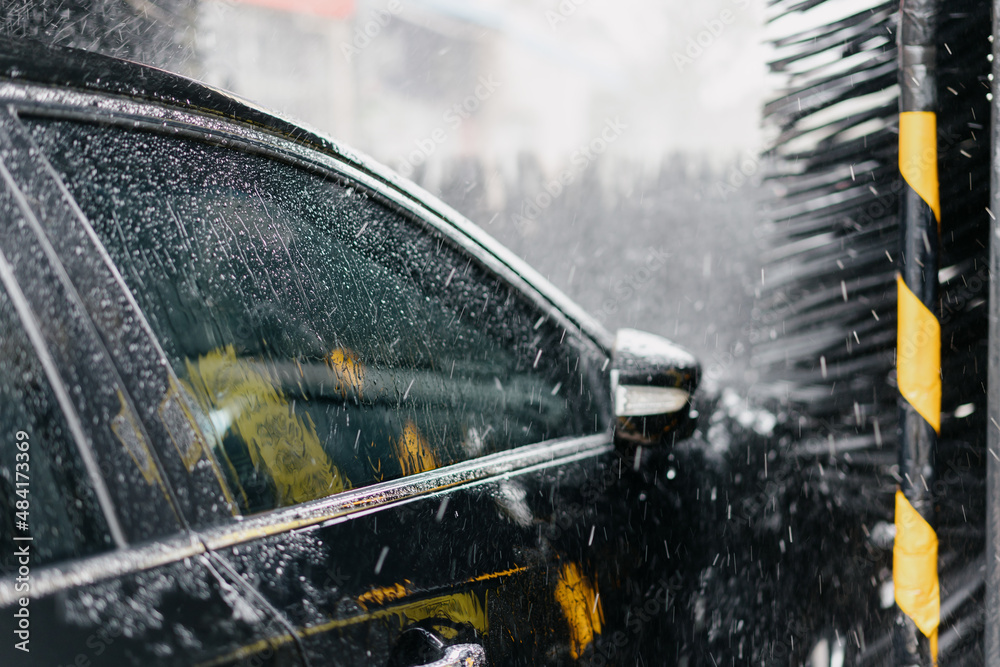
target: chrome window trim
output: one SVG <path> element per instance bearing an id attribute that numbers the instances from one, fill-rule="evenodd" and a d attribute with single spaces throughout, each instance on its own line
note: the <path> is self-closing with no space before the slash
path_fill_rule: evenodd
<path id="1" fill-rule="evenodd" d="M 32 572 L 31 597 L 43 597 L 68 588 L 86 585 L 172 563 L 204 553 L 315 525 L 340 523 L 461 488 L 465 489 L 607 454 L 614 450 L 612 434 L 602 434 L 561 439 L 530 445 L 399 479 L 349 491 L 299 505 L 238 519 L 231 523 L 197 533 L 184 533 L 177 537 L 54 565 L 36 568 Z M 0 579 L 0 608 L 8 607 L 24 594 L 15 591 L 15 575 Z"/>
<path id="2" fill-rule="evenodd" d="M 407 503 L 422 497 L 438 494 L 460 486 L 464 488 L 501 480 L 556 465 L 561 465 L 610 452 L 614 448 L 610 432 L 588 436 L 565 438 L 529 445 L 397 479 L 347 491 L 321 499 L 242 518 L 235 522 L 203 531 L 200 535 L 209 549 L 216 550 L 272 535 L 323 523 L 327 525 Z"/>
<path id="3" fill-rule="evenodd" d="M 132 546 L 85 558 L 33 568 L 31 572 L 30 592 L 27 596 L 33 599 L 44 597 L 59 591 L 90 584 L 180 561 L 206 552 L 204 545 L 193 533 L 183 533 L 174 537 L 140 546 Z M 16 575 L 0 578 L 0 608 L 10 607 L 27 594 L 15 591 Z"/>

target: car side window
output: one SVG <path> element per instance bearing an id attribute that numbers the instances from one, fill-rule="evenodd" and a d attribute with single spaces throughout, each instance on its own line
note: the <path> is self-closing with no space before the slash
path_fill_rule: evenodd
<path id="1" fill-rule="evenodd" d="M 110 533 L 64 417 L 40 362 L 24 330 L 6 291 L 0 286 L 0 439 L 0 542 L 8 547 L 0 551 L 0 575 L 17 574 L 21 565 L 41 565 L 93 554 L 113 548 Z"/>
<path id="2" fill-rule="evenodd" d="M 341 182 L 257 154 L 160 133 L 55 120 L 31 120 L 28 125 L 101 239 L 157 334 L 221 462 L 242 512 L 250 513 L 293 504 L 535 442 L 605 430 L 606 421 L 594 392 L 599 354 L 581 335 L 560 325 L 438 233 L 350 182 Z"/>

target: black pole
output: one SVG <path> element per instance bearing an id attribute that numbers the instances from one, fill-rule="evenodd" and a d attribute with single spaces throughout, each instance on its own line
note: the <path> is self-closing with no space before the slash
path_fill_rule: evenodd
<path id="1" fill-rule="evenodd" d="M 894 571 L 895 595 L 899 611 L 894 641 L 897 665 L 934 665 L 937 661 L 937 633 L 940 611 L 940 596 L 937 574 L 937 538 L 934 528 L 934 505 L 935 451 L 940 422 L 941 381 L 940 372 L 940 325 L 937 315 L 937 281 L 940 216 L 936 139 L 936 116 L 935 39 L 937 0 L 901 0 L 899 50 L 900 65 L 900 145 L 899 164 L 904 183 L 900 203 L 900 272 L 897 279 L 898 303 L 897 379 L 899 388 L 899 463 L 901 482 L 896 498 L 896 538 L 894 548 Z"/>
<path id="2" fill-rule="evenodd" d="M 986 495 L 987 518 L 984 629 L 984 664 L 990 667 L 1000 665 L 1000 561 L 1000 459 L 1000 426 L 995 426 L 1000 420 L 1000 283 L 1000 225 L 994 216 L 991 223 L 990 246 L 990 274 L 988 384 L 987 414 L 991 417 L 987 425 L 987 472 Z M 1000 0 L 993 0 L 993 46 L 991 192 L 991 210 L 995 216 L 1000 209 L 1000 161 L 997 157 L 1000 146 L 1000 95 L 998 89 L 1000 72 Z"/>

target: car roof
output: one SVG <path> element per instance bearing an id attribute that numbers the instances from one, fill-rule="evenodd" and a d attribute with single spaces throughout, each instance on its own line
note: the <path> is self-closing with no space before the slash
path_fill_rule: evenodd
<path id="1" fill-rule="evenodd" d="M 351 149 L 319 132 L 282 117 L 229 92 L 159 68 L 79 49 L 49 45 L 34 40 L 0 36 L 0 81 L 5 80 L 124 97 L 187 109 L 248 125 L 302 145 L 333 155 L 392 188 L 409 199 L 430 210 L 480 246 L 521 277 L 605 350 L 611 351 L 613 339 L 605 328 L 525 262 L 473 223 L 436 197 L 360 152 Z"/>
<path id="2" fill-rule="evenodd" d="M 54 46 L 33 40 L 0 36 L 0 78 L 122 96 L 196 110 L 268 129 L 294 140 L 328 150 L 337 146 L 329 139 L 278 116 L 231 93 L 174 73 L 139 63 L 74 48 Z"/>

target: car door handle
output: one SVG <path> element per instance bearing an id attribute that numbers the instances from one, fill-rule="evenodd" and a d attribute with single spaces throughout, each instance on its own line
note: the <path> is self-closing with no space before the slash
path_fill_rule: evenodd
<path id="1" fill-rule="evenodd" d="M 485 652 L 482 646 L 475 644 L 460 644 L 451 646 L 445 648 L 443 657 L 437 661 L 414 667 L 486 667 L 486 661 Z"/>

